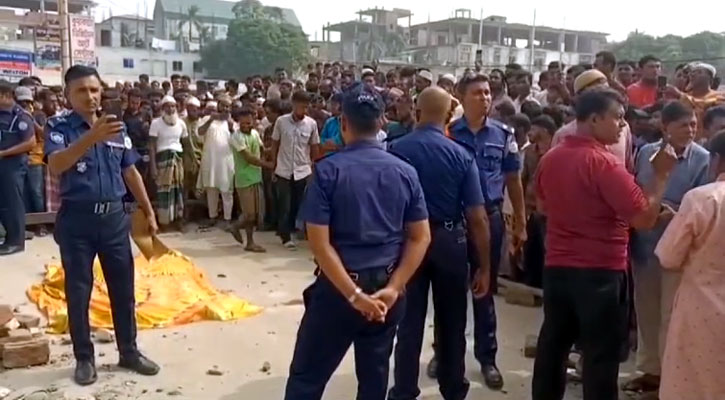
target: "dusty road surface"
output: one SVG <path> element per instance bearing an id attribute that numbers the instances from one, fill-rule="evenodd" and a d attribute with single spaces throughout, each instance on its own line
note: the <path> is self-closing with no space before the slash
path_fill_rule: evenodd
<path id="1" fill-rule="evenodd" d="M 258 233 L 259 242 L 269 250 L 266 254 L 247 254 L 229 235 L 218 230 L 162 235 L 166 244 L 192 258 L 196 265 L 204 269 L 217 288 L 232 291 L 241 297 L 266 308 L 261 315 L 233 322 L 203 322 L 174 328 L 139 331 L 138 343 L 143 352 L 162 366 L 162 372 L 156 377 L 145 377 L 119 370 L 115 367 L 117 356 L 114 344 L 96 344 L 99 379 L 95 386 L 80 388 L 70 380 L 73 370 L 72 348 L 62 336 L 54 337 L 51 352 L 52 365 L 19 370 L 0 371 L 0 386 L 15 390 L 5 400 L 95 399 L 100 400 L 126 399 L 281 400 L 299 321 L 304 310 L 300 303 L 302 290 L 312 281 L 313 263 L 304 242 L 298 251 L 285 250 L 272 233 Z M 542 318 L 541 309 L 508 305 L 499 297 L 497 301 L 499 350 L 498 362 L 505 379 L 504 390 L 495 393 L 485 387 L 472 351 L 471 327 L 467 332 L 468 339 L 467 375 L 472 384 L 468 399 L 529 399 L 532 361 L 523 357 L 522 350 L 526 335 L 537 333 Z M 26 253 L 0 259 L 0 303 L 19 305 L 22 310 L 37 313 L 37 309 L 27 299 L 25 291 L 30 285 L 41 280 L 45 263 L 58 258 L 58 249 L 50 236 L 29 241 Z M 324 400 L 347 400 L 353 398 L 356 387 L 351 351 L 328 385 Z M 431 355 L 432 313 L 430 313 L 421 366 L 421 399 L 440 399 L 436 383 L 424 376 L 425 363 Z M 568 399 L 581 399 L 581 387 L 570 384 Z M 209 375 L 209 369 L 217 369 L 222 375 Z M 622 370 L 632 371 L 630 364 Z"/>

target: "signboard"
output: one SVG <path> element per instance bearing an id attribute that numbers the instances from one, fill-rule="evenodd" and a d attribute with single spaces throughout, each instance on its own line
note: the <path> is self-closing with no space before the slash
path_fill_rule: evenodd
<path id="1" fill-rule="evenodd" d="M 35 57 L 36 67 L 40 70 L 61 71 L 61 65 L 60 28 L 59 16 L 51 14 L 46 14 L 41 25 L 35 28 Z"/>
<path id="2" fill-rule="evenodd" d="M 33 57 L 31 52 L 0 49 L 0 76 L 11 81 L 15 81 L 32 75 L 32 62 Z"/>
<path id="3" fill-rule="evenodd" d="M 78 15 L 69 15 L 70 44 L 71 65 L 79 65 L 96 66 L 95 45 L 95 23 L 93 17 Z"/>

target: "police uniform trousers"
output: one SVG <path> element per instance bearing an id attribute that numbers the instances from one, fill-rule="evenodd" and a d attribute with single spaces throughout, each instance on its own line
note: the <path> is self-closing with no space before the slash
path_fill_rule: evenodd
<path id="1" fill-rule="evenodd" d="M 490 289 L 488 294 L 482 298 L 473 300 L 474 332 L 474 353 L 476 358 L 482 366 L 489 365 L 495 365 L 498 346 L 496 335 L 497 324 L 493 294 L 497 292 L 497 279 L 502 253 L 503 238 L 505 231 L 503 216 L 500 205 L 487 206 L 490 229 L 490 269 L 491 273 L 490 280 Z M 469 241 L 469 257 L 471 278 L 478 268 L 478 259 L 475 245 Z"/>
<path id="2" fill-rule="evenodd" d="M 73 344 L 75 359 L 80 360 L 93 360 L 94 350 L 90 337 L 89 312 L 89 303 L 93 286 L 93 265 L 95 257 L 99 258 L 110 299 L 112 314 L 118 349 L 122 358 L 132 358 L 137 356 L 134 284 L 134 265 L 129 237 L 130 227 L 130 217 L 121 201 L 107 203 L 75 202 L 63 200 L 57 216 L 54 237 L 60 248 L 62 266 L 65 272 L 65 289 L 71 337 Z"/>
<path id="3" fill-rule="evenodd" d="M 437 377 L 441 394 L 445 400 L 459 400 L 465 398 L 470 385 L 465 378 L 465 359 L 466 345 L 465 332 L 467 316 L 467 299 L 469 287 L 469 275 L 466 233 L 462 223 L 449 222 L 431 223 L 432 241 L 427 253 L 420 267 L 407 286 L 405 315 L 399 326 L 395 351 L 395 384 L 389 395 L 389 400 L 416 400 L 420 394 L 418 383 L 420 367 L 419 363 L 428 306 L 428 293 L 431 286 L 434 308 L 434 325 L 438 364 Z"/>
<path id="4" fill-rule="evenodd" d="M 0 158 L 0 220 L 6 232 L 4 245 L 20 246 L 24 246 L 25 236 L 25 209 L 23 191 L 27 169 L 27 165 L 16 157 L 12 157 L 4 160 Z"/>
<path id="5" fill-rule="evenodd" d="M 395 305 L 389 310 L 384 322 L 369 321 L 358 311 L 345 298 L 323 274 L 319 274 L 315 282 L 304 291 L 303 295 L 305 310 L 298 332 L 293 358 L 286 387 L 284 400 L 320 400 L 327 383 L 347 352 L 350 346 L 354 344 L 355 369 L 358 382 L 357 400 L 385 400 L 387 392 L 390 360 L 396 328 L 403 314 L 406 299 L 401 295 Z M 364 293 L 371 294 L 385 287 L 392 272 L 392 267 L 384 267 L 349 273 Z"/>

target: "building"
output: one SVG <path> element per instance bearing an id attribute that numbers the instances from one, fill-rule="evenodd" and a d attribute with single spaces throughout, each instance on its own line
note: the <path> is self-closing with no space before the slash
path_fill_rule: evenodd
<path id="1" fill-rule="evenodd" d="M 397 55 L 407 47 L 410 41 L 411 11 L 397 8 L 392 10 L 375 8 L 357 11 L 358 19 L 351 21 L 329 25 L 323 27 L 323 42 L 330 42 L 330 32 L 336 32 L 340 34 L 339 56 L 334 58 L 350 62 L 367 61 Z M 398 25 L 401 18 L 407 20 L 407 26 Z"/>
<path id="2" fill-rule="evenodd" d="M 226 38 L 228 25 L 235 17 L 233 8 L 237 2 L 221 0 L 156 0 L 154 10 L 153 21 L 155 28 L 156 37 L 163 40 L 179 40 L 183 42 L 192 44 L 189 48 L 194 49 L 204 42 Z M 283 21 L 297 27 L 301 26 L 294 11 L 286 8 L 266 7 L 266 9 L 279 11 L 280 16 Z M 189 14 L 191 9 L 197 12 L 192 11 L 193 17 Z"/>
<path id="3" fill-rule="evenodd" d="M 152 20 L 136 15 L 123 15 L 111 17 L 97 24 L 96 25 L 96 46 L 111 47 L 138 48 L 144 49 L 149 47 L 154 36 L 155 26 Z"/>
<path id="4" fill-rule="evenodd" d="M 595 54 L 606 46 L 608 34 L 599 32 L 579 31 L 506 22 L 506 17 L 490 16 L 482 20 L 472 17 L 470 9 L 458 9 L 452 18 L 413 25 L 407 28 L 392 24 L 393 17 L 406 17 L 406 13 L 374 9 L 358 13 L 362 15 L 374 14 L 372 21 L 361 20 L 326 26 L 327 36 L 322 38 L 329 40 L 329 31 L 340 32 L 340 59 L 347 62 L 361 62 L 379 58 L 383 61 L 412 63 L 422 65 L 439 65 L 465 68 L 472 66 L 479 60 L 486 68 L 500 67 L 511 62 L 531 67 L 535 70 L 542 70 L 550 61 L 561 61 L 568 65 L 593 62 Z M 384 37 L 379 33 L 381 29 L 396 30 L 407 44 L 401 51 L 385 53 L 382 57 L 374 57 L 381 53 L 366 51 L 369 42 L 380 42 Z M 534 48 L 532 60 L 531 45 L 533 41 Z"/>

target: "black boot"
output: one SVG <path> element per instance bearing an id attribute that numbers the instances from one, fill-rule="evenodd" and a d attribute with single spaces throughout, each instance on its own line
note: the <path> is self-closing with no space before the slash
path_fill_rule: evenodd
<path id="1" fill-rule="evenodd" d="M 484 365 L 481 369 L 486 385 L 491 389 L 496 390 L 500 390 L 503 386 L 503 379 L 501 373 L 495 365 Z"/>
<path id="2" fill-rule="evenodd" d="M 89 360 L 79 360 L 76 362 L 76 366 L 74 375 L 74 379 L 77 384 L 82 386 L 86 386 L 95 383 L 97 379 L 97 375 L 95 367 L 94 362 Z"/>
<path id="3" fill-rule="evenodd" d="M 136 357 L 121 358 L 118 365 L 122 368 L 131 370 L 136 372 L 142 375 L 151 376 L 156 375 L 160 371 L 160 367 L 155 363 L 139 353 Z"/>

